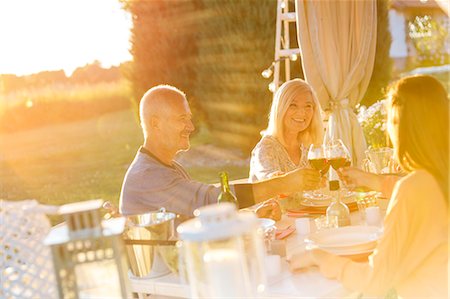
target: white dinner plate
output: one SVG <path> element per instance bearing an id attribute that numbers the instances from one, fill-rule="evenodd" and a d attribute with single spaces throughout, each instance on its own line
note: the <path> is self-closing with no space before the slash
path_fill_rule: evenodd
<path id="1" fill-rule="evenodd" d="M 332 201 L 332 197 L 331 196 L 327 194 L 317 193 L 309 191 L 307 191 L 303 193 L 303 199 L 302 204 L 307 206 L 316 207 L 325 207 L 329 205 Z M 350 191 L 346 190 L 342 190 L 341 193 L 341 200 L 346 204 L 355 202 L 355 192 Z"/>
<path id="2" fill-rule="evenodd" d="M 343 256 L 363 255 L 367 255 L 371 254 L 374 251 L 375 247 L 368 249 L 355 249 L 351 247 L 344 248 L 340 249 L 331 248 L 320 248 L 323 250 L 336 255 Z M 316 246 L 311 244 L 313 246 L 308 246 L 307 248 L 311 249 L 311 248 Z"/>
<path id="3" fill-rule="evenodd" d="M 331 203 L 332 202 L 331 199 L 321 200 L 314 200 L 306 199 L 305 197 L 305 199 L 301 201 L 301 203 L 303 206 L 314 207 L 328 207 Z M 355 202 L 355 198 L 353 197 L 347 197 L 340 200 L 346 204 L 350 204 Z"/>
<path id="4" fill-rule="evenodd" d="M 331 249 L 325 250 L 336 255 L 343 256 L 348 256 L 357 255 L 368 254 L 372 253 L 375 248 L 376 247 L 369 249 L 362 249 L 364 250 L 349 248 L 339 250 L 335 249 Z"/>
<path id="5" fill-rule="evenodd" d="M 316 232 L 311 234 L 305 238 L 305 241 L 325 250 L 329 250 L 340 251 L 344 250 L 365 251 L 375 248 L 377 241 L 381 235 L 380 229 L 375 226 L 346 226 L 344 227 L 328 229 Z"/>

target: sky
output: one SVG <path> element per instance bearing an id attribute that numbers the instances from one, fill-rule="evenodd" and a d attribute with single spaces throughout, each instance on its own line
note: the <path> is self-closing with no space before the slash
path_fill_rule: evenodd
<path id="1" fill-rule="evenodd" d="M 130 39 L 131 16 L 121 8 L 120 0 L 0 0 L 0 74 L 10 74 L 23 75 L 35 73 L 46 70 L 64 70 L 68 76 L 78 67 L 83 66 L 96 60 L 100 61 L 103 67 L 109 67 L 131 59 L 129 37 Z"/>

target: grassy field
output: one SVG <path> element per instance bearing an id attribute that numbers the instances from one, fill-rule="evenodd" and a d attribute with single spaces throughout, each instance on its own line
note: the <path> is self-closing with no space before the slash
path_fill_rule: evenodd
<path id="1" fill-rule="evenodd" d="M 62 204 L 77 201 L 99 198 L 117 203 L 124 174 L 142 141 L 141 132 L 133 111 L 128 110 L 106 114 L 98 118 L 63 124 L 55 125 L 13 133 L 0 135 L 0 198 L 8 200 L 35 199 L 42 203 L 51 204 Z M 204 182 L 217 182 L 217 174 L 220 169 L 201 166 L 193 166 L 187 169 L 193 177 Z M 245 177 L 248 173 L 248 167 L 231 166 L 226 168 L 232 179 Z M 207 133 L 202 133 L 195 136 L 192 141 L 193 147 L 209 142 L 209 137 Z"/>

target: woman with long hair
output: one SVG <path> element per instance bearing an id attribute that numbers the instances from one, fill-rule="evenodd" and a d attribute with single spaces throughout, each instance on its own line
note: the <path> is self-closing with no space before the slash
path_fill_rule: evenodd
<path id="1" fill-rule="evenodd" d="M 347 289 L 360 291 L 366 295 L 385 296 L 394 290 L 399 297 L 436 298 L 448 298 L 448 205 L 449 139 L 449 102 L 447 92 L 442 84 L 432 76 L 413 76 L 404 78 L 395 83 L 390 90 L 389 97 L 388 131 L 394 146 L 396 159 L 407 175 L 399 179 L 394 186 L 384 222 L 384 232 L 367 263 L 358 263 L 346 258 L 337 256 L 319 249 L 315 249 L 295 255 L 289 260 L 292 271 L 316 264 L 326 277 L 340 280 Z"/>
<path id="2" fill-rule="evenodd" d="M 263 136 L 253 150 L 250 165 L 250 181 L 255 182 L 288 172 L 297 168 L 303 168 L 308 165 L 307 156 L 308 147 L 312 144 L 321 144 L 323 139 L 323 127 L 320 109 L 320 105 L 314 92 L 308 83 L 300 79 L 293 79 L 282 84 L 275 94 L 272 104 L 267 129 L 263 132 Z"/>

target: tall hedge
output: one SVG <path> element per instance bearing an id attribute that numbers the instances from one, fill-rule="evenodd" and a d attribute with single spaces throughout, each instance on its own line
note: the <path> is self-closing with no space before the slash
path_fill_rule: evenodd
<path id="1" fill-rule="evenodd" d="M 377 0 L 377 39 L 375 59 L 372 75 L 367 91 L 361 103 L 362 105 L 369 106 L 384 97 L 385 90 L 392 78 L 392 72 L 393 62 L 389 54 L 392 38 L 389 29 L 389 18 L 388 14 L 390 5 L 390 0 Z"/>
<path id="2" fill-rule="evenodd" d="M 134 100 L 138 103 L 144 92 L 156 84 L 170 84 L 179 88 L 188 94 L 192 93 L 196 75 L 195 58 L 197 54 L 196 43 L 197 25 L 196 14 L 198 10 L 199 0 L 158 1 L 144 1 L 122 0 L 124 8 L 131 13 L 133 22 L 131 38 L 131 52 L 133 60 L 126 75 L 131 81 L 133 86 Z"/>
<path id="3" fill-rule="evenodd" d="M 226 145 L 236 146 L 248 151 L 256 144 L 260 137 L 259 133 L 267 124 L 267 117 L 271 103 L 272 95 L 267 87 L 268 82 L 261 75 L 261 71 L 272 62 L 274 55 L 275 23 L 276 13 L 276 1 L 266 0 L 230 1 L 226 0 L 212 1 L 204 0 L 204 7 L 205 17 L 201 22 L 198 41 L 197 72 L 195 95 L 207 117 L 207 121 L 217 141 Z"/>

